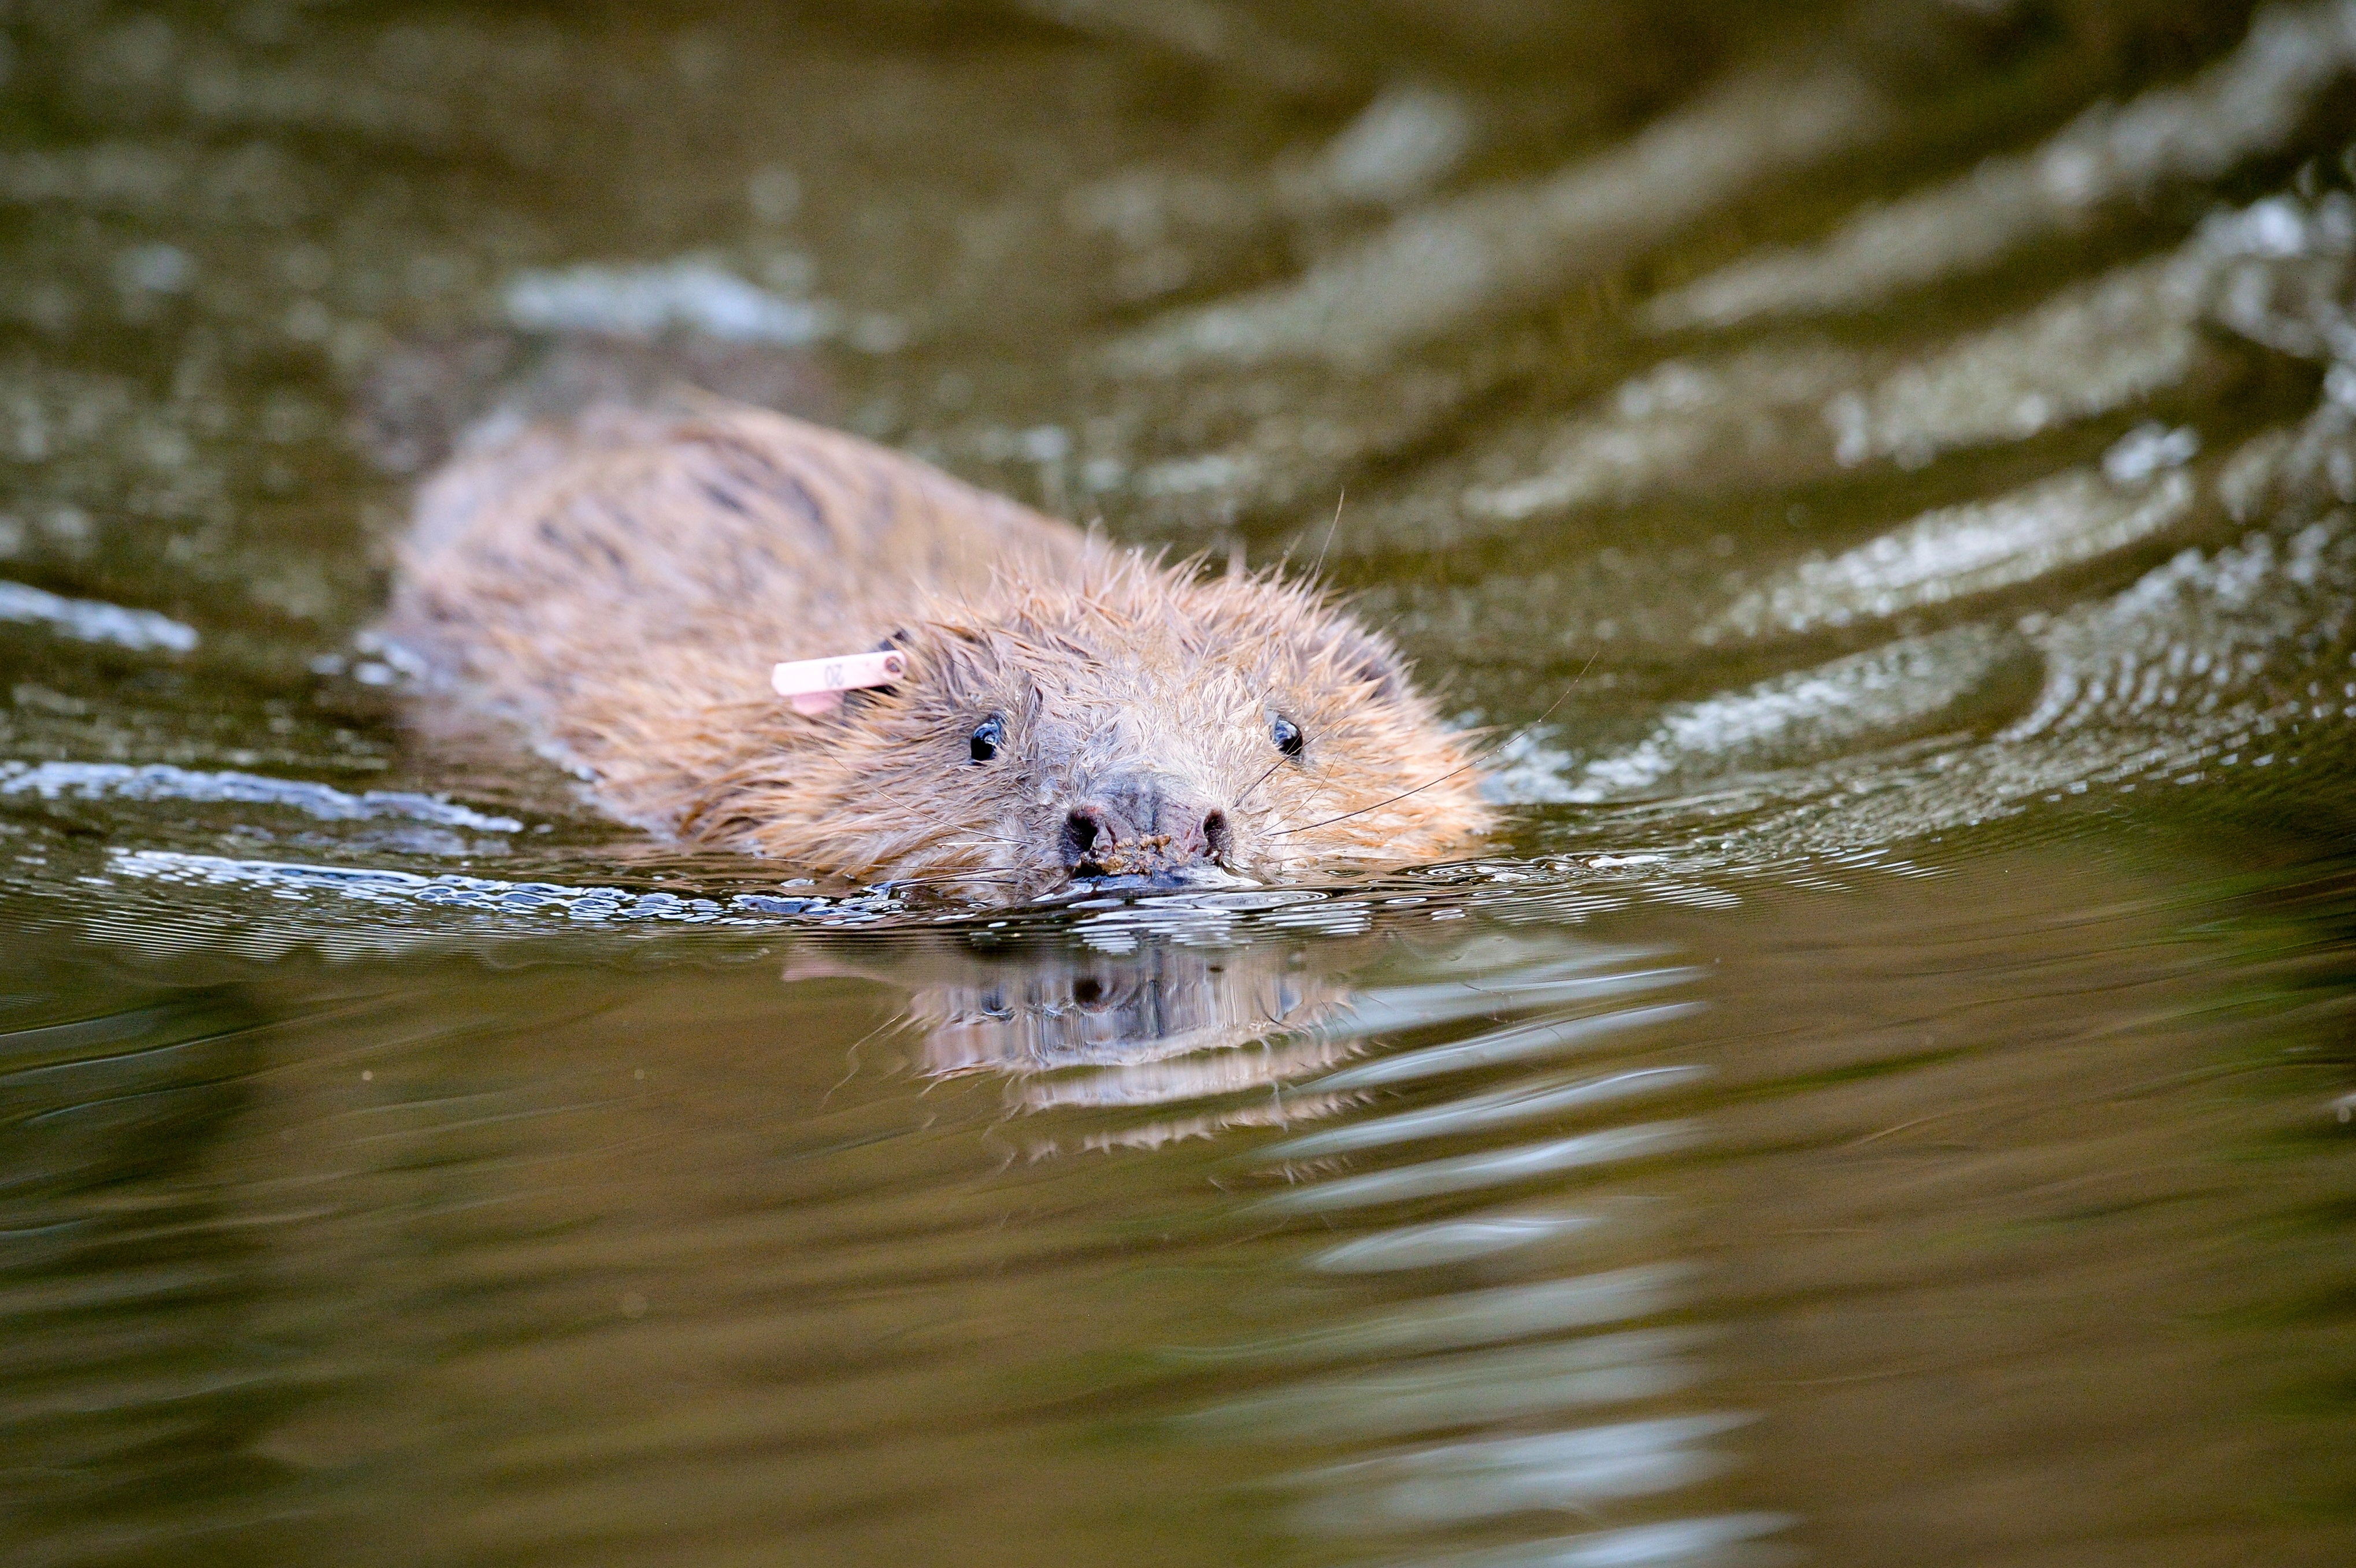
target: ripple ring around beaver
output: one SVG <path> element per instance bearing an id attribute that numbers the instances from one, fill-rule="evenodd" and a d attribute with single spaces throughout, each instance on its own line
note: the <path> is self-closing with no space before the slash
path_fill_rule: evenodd
<path id="1" fill-rule="evenodd" d="M 750 407 L 714 401 L 675 415 L 610 407 L 518 432 L 457 457 L 422 489 L 383 635 L 410 656 L 428 703 L 498 720 L 584 780 L 597 807 L 655 834 L 862 880 L 919 882 L 965 900 L 1009 905 L 1085 886 L 1162 887 L 1293 878 L 1321 868 L 1405 864 L 1437 857 L 1489 825 L 1470 741 L 1444 727 L 1391 644 L 1301 581 L 1150 559 L 855 437 Z M 859 673 L 818 681 L 819 661 Z"/>

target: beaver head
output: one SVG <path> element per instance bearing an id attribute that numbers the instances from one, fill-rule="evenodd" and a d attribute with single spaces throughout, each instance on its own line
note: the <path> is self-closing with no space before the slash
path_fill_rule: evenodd
<path id="1" fill-rule="evenodd" d="M 1057 581 L 1008 572 L 969 597 L 931 599 L 885 642 L 907 654 L 908 675 L 894 687 L 852 694 L 837 713 L 769 715 L 775 746 L 722 777 L 685 813 L 681 831 L 856 875 L 925 881 L 991 901 L 1019 902 L 1087 878 L 1148 885 L 1284 877 L 1323 863 L 1428 859 L 1486 824 L 1471 752 L 1412 687 L 1396 650 L 1306 586 L 1262 574 L 1211 578 L 1122 552 L 1094 552 Z"/>

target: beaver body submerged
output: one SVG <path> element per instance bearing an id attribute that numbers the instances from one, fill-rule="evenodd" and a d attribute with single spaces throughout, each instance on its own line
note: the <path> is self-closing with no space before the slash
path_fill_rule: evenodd
<path id="1" fill-rule="evenodd" d="M 1459 843 L 1487 822 L 1466 745 L 1442 728 L 1391 646 L 1304 586 L 1254 573 L 1213 577 L 1158 563 L 851 436 L 746 407 L 718 404 L 675 415 L 600 409 L 567 424 L 534 426 L 445 466 L 423 490 L 384 633 L 414 659 L 432 699 L 512 722 L 542 752 L 586 778 L 602 809 L 659 833 L 865 879 L 922 880 L 989 901 L 1021 901 L 1084 877 L 1215 880 L 1210 869 L 1269 880 L 1332 861 L 1412 862 Z M 768 689 L 773 664 L 885 647 L 905 654 L 907 675 L 816 716 L 796 712 Z"/>

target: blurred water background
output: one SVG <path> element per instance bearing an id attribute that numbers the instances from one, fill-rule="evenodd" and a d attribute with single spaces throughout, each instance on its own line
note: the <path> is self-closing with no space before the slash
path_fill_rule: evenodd
<path id="1" fill-rule="evenodd" d="M 0 1555 L 13 1565 L 907 1563 L 2329 1565 L 2356 1557 L 2356 1 L 1901 0 L 1708 7 L 1621 0 L 867 0 L 863 4 L 0 0 Z M 831 421 L 1141 543 L 1323 569 L 1406 646 L 1458 720 L 1496 730 L 1507 829 L 1463 861 L 1350 883 L 974 914 L 641 841 L 491 738 L 415 738 L 367 628 L 412 485 L 468 430 L 682 381 Z"/>

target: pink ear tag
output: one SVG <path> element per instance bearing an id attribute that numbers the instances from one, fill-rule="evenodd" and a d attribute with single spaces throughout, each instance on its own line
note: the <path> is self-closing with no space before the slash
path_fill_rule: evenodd
<path id="1" fill-rule="evenodd" d="M 771 685 L 777 695 L 787 698 L 796 712 L 817 717 L 841 709 L 843 691 L 886 686 L 905 674 L 905 656 L 894 650 L 776 664 L 772 669 Z"/>

